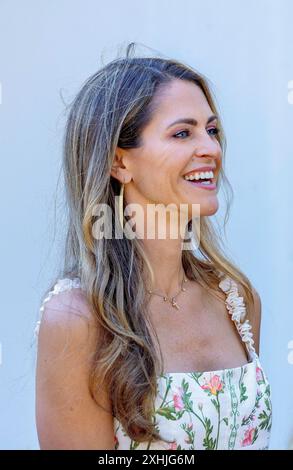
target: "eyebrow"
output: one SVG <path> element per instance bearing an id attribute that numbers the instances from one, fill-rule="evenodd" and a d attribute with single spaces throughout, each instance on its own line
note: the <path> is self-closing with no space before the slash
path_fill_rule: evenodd
<path id="1" fill-rule="evenodd" d="M 174 125 L 175 124 L 180 123 L 184 123 L 189 124 L 195 126 L 198 124 L 198 121 L 192 118 L 180 118 L 178 119 L 169 125 L 168 124 L 167 129 Z M 212 115 L 208 118 L 207 123 L 207 124 L 212 121 L 216 119 L 218 119 L 217 115 Z"/>

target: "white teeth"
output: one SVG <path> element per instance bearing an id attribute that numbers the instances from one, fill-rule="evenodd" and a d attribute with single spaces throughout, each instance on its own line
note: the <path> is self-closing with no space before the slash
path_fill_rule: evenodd
<path id="1" fill-rule="evenodd" d="M 185 176 L 184 179 L 189 180 L 209 179 L 211 179 L 215 176 L 214 175 L 213 171 L 205 172 L 196 172 L 190 175 Z"/>

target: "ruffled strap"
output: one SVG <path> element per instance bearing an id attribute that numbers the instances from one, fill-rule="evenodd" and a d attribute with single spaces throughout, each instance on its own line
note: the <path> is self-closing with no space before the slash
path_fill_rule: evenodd
<path id="1" fill-rule="evenodd" d="M 225 302 L 229 313 L 236 326 L 242 340 L 245 344 L 248 351 L 250 355 L 255 356 L 256 352 L 254 346 L 253 334 L 251 330 L 252 328 L 248 319 L 245 319 L 246 315 L 246 307 L 243 300 L 243 297 L 239 295 L 237 283 L 233 279 L 228 276 L 224 276 L 224 278 L 220 281 L 219 286 L 223 291 L 227 294 Z"/>
<path id="2" fill-rule="evenodd" d="M 81 287 L 81 283 L 80 279 L 77 277 L 73 279 L 67 278 L 59 279 L 55 284 L 53 290 L 49 291 L 46 297 L 43 301 L 39 310 L 41 315 L 42 315 L 45 305 L 45 303 L 49 301 L 53 295 L 59 294 L 61 292 L 69 290 L 73 288 L 79 288 Z M 41 317 L 36 323 L 35 329 L 34 332 L 34 336 L 37 337 L 38 335 L 41 321 Z"/>

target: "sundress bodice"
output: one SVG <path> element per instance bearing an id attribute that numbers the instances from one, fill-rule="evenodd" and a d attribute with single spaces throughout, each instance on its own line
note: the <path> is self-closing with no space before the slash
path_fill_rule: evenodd
<path id="1" fill-rule="evenodd" d="M 254 342 L 250 324 L 246 316 L 246 308 L 242 298 L 239 294 L 236 282 L 228 276 L 223 276 L 218 286 L 226 293 L 225 304 L 230 315 L 248 352 L 249 361 L 242 366 L 212 371 L 200 372 L 188 372 L 166 373 L 157 377 L 157 390 L 154 419 L 156 427 L 162 437 L 172 441 L 168 443 L 162 440 L 150 443 L 146 442 L 141 443 L 133 440 L 127 435 L 120 422 L 114 417 L 115 450 L 136 449 L 140 450 L 153 449 L 188 450 L 209 449 L 214 450 L 218 449 L 227 450 L 239 449 L 246 450 L 259 450 L 268 449 L 272 422 L 271 387 L 254 346 Z M 80 286 L 79 278 L 69 279 L 65 278 L 58 281 L 42 303 L 40 310 L 41 314 L 46 301 L 59 292 Z M 35 334 L 37 335 L 41 319 L 36 324 Z"/>

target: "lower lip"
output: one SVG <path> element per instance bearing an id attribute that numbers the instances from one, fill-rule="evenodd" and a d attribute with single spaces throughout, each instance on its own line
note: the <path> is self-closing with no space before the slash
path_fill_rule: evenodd
<path id="1" fill-rule="evenodd" d="M 194 186 L 208 190 L 215 190 L 216 188 L 216 184 L 210 183 L 212 184 L 206 185 L 202 183 L 194 182 L 195 181 L 184 180 L 186 181 Z"/>

